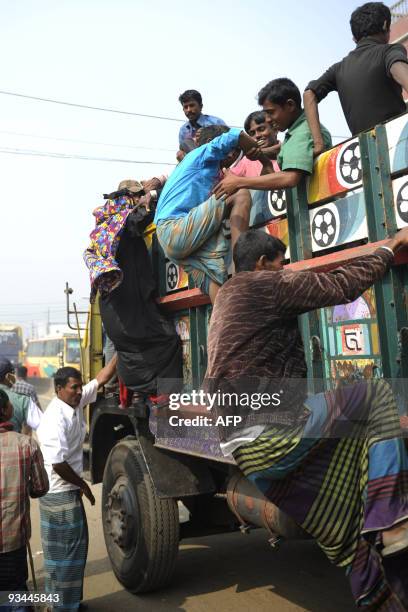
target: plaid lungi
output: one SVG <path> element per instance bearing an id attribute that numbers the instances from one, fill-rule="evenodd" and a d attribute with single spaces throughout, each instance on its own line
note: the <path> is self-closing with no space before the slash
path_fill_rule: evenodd
<path id="1" fill-rule="evenodd" d="M 191 277 L 196 287 L 200 288 L 203 292 L 208 293 L 210 279 L 221 286 L 227 279 L 227 271 L 225 263 L 225 257 L 228 252 L 228 243 L 223 233 L 222 222 L 225 216 L 225 202 L 212 196 L 208 200 L 192 209 L 186 216 L 159 222 L 156 231 L 159 242 L 168 258 L 176 264 L 182 266 Z"/>
<path id="2" fill-rule="evenodd" d="M 61 611 L 68 611 L 77 610 L 83 596 L 83 580 L 88 548 L 88 530 L 86 516 L 79 490 L 72 490 L 56 493 L 49 493 L 40 499 L 41 535 L 44 555 L 45 583 L 45 589 L 47 593 L 59 593 L 61 602 L 57 605 L 53 603 L 53 609 Z"/>
<path id="3" fill-rule="evenodd" d="M 400 556 L 398 562 L 381 558 L 378 549 L 381 531 L 408 519 L 408 456 L 401 433 L 396 405 L 389 385 L 383 379 L 356 384 L 309 398 L 306 403 L 311 412 L 306 425 L 284 428 L 272 427 L 251 443 L 239 447 L 233 454 L 236 461 L 243 472 L 269 499 L 314 537 L 331 562 L 345 568 L 357 606 L 365 610 L 402 611 L 408 609 L 408 567 L 406 555 Z"/>

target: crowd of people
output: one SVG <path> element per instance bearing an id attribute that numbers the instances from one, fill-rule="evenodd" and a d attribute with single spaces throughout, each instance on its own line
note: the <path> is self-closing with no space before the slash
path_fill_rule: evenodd
<path id="1" fill-rule="evenodd" d="M 47 592 L 61 594 L 53 610 L 83 609 L 83 579 L 88 546 L 88 534 L 82 496 L 95 503 L 90 487 L 82 476 L 82 445 L 85 437 L 84 406 L 95 401 L 99 387 L 108 383 L 115 389 L 114 373 L 127 393 L 121 400 L 123 407 L 158 394 L 158 379 L 182 380 L 182 346 L 173 326 L 157 306 L 153 271 L 143 234 L 154 222 L 158 241 L 166 257 L 189 273 L 190 283 L 209 296 L 213 306 L 208 337 L 208 366 L 204 383 L 215 389 L 237 387 L 254 379 L 263 381 L 263 391 L 284 383 L 287 394 L 280 408 L 243 421 L 243 426 L 219 431 L 222 453 L 232 454 L 238 466 L 260 491 L 313 536 L 331 561 L 346 570 L 357 607 L 367 610 L 408 610 L 408 580 L 406 558 L 408 547 L 408 457 L 392 392 L 385 381 L 367 381 L 309 397 L 303 382 L 307 373 L 303 346 L 297 318 L 300 314 L 354 300 L 387 273 L 399 248 L 408 248 L 407 228 L 372 253 L 327 273 L 289 272 L 283 268 L 286 244 L 262 231 L 250 229 L 251 191 L 293 188 L 313 172 L 314 157 L 333 145 L 329 131 L 319 122 L 318 105 L 330 91 L 337 91 L 353 136 L 406 111 L 402 90 L 408 91 L 408 58 L 404 46 L 389 43 L 391 16 L 387 6 L 372 1 L 353 11 L 350 24 L 357 48 L 308 85 L 302 97 L 297 85 L 287 77 L 273 79 L 258 92 L 259 109 L 248 114 L 243 128 L 229 128 L 221 118 L 204 114 L 201 93 L 189 89 L 178 97 L 187 119 L 179 132 L 178 164 L 170 176 L 155 177 L 146 181 L 124 180 L 93 213 L 97 223 L 84 257 L 90 273 L 92 301 L 98 294 L 106 339 L 116 353 L 93 381 L 83 385 L 80 372 L 73 368 L 60 368 L 54 378 L 56 396 L 43 413 L 22 368 L 16 382 L 11 362 L 0 361 L 0 591 L 27 589 L 27 548 L 30 536 L 29 497 L 40 497 L 41 531 Z M 228 281 L 226 255 L 232 248 L 235 272 Z M 387 566 L 387 558 L 399 554 L 403 562 Z M 229 221 L 231 240 L 226 239 L 225 222 Z M 282 143 L 277 140 L 278 132 L 286 132 Z M 35 430 L 40 447 L 30 434 Z"/>

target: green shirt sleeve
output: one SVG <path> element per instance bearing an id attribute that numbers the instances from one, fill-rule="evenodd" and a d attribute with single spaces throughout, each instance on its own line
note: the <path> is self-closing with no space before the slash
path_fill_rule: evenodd
<path id="1" fill-rule="evenodd" d="M 278 161 L 278 163 L 282 171 L 294 169 L 300 170 L 305 172 L 311 174 L 313 170 L 313 140 L 310 133 L 304 130 L 300 131 L 296 130 L 290 135 L 287 138 L 282 145 Z"/>
<path id="2" fill-rule="evenodd" d="M 280 153 L 277 161 L 282 171 L 289 170 L 301 170 L 308 174 L 312 174 L 314 165 L 313 150 L 313 139 L 308 126 L 302 125 L 287 136 L 282 145 Z M 327 129 L 322 126 L 322 134 L 326 149 L 332 146 L 331 138 Z"/>

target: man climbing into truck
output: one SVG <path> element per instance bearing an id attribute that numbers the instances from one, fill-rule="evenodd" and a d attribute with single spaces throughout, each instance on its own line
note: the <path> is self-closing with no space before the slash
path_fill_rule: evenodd
<path id="1" fill-rule="evenodd" d="M 209 126 L 201 129 L 198 140 L 198 148 L 190 152 L 177 167 L 166 182 L 157 205 L 155 220 L 158 240 L 168 258 L 176 264 L 181 265 L 191 277 L 196 287 L 201 288 L 204 293 L 209 295 L 213 303 L 219 287 L 227 280 L 227 272 L 224 259 L 229 247 L 223 231 L 222 223 L 229 215 L 231 231 L 231 242 L 233 246 L 241 232 L 248 229 L 251 203 L 251 197 L 248 191 L 242 189 L 232 198 L 224 198 L 212 196 L 212 190 L 221 176 L 221 169 L 231 167 L 243 151 L 247 155 L 262 158 L 256 142 L 240 129 L 223 126 Z"/>
<path id="2" fill-rule="evenodd" d="M 282 270 L 285 246 L 281 241 L 259 230 L 249 230 L 239 237 L 233 252 L 236 273 L 220 290 L 212 313 L 208 338 L 208 365 L 205 382 L 214 391 L 242 387 L 258 379 L 263 391 L 279 389 L 281 401 L 278 407 L 247 415 L 240 426 L 223 429 L 221 436 L 221 448 L 225 455 L 232 453 L 236 462 L 247 478 L 257 486 L 266 497 L 315 538 L 332 563 L 346 569 L 357 606 L 372 610 L 387 602 L 387 609 L 403 610 L 408 603 L 407 584 L 396 564 L 385 574 L 381 558 L 408 551 L 408 460 L 395 402 L 389 384 L 380 378 L 307 397 L 305 354 L 297 319 L 298 315 L 320 308 L 351 302 L 387 273 L 397 251 L 408 246 L 408 229 L 403 229 L 392 239 L 370 253 L 328 272 Z"/>

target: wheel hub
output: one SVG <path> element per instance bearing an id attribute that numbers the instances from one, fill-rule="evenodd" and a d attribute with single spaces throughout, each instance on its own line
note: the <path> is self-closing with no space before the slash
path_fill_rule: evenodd
<path id="1" fill-rule="evenodd" d="M 135 508 L 133 507 L 132 500 L 129 494 L 128 482 L 124 480 L 118 480 L 108 495 L 106 521 L 109 527 L 109 534 L 114 542 L 124 551 L 131 549 L 134 539 L 134 518 Z"/>

